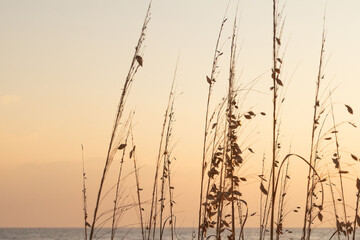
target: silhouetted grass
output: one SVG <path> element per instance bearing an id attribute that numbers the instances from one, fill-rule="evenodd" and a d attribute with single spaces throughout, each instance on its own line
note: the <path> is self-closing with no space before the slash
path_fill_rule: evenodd
<path id="1" fill-rule="evenodd" d="M 158 202 L 161 201 L 160 220 L 160 229 L 162 229 L 163 222 L 162 221 L 162 215 L 164 203 L 163 199 L 164 191 L 164 185 L 162 184 L 161 192 L 162 196 L 158 201 L 158 177 L 161 164 L 162 159 L 164 166 L 162 174 L 163 184 L 165 180 L 164 175 L 166 173 L 165 168 L 166 163 L 167 159 L 170 155 L 169 148 L 169 144 L 172 126 L 173 120 L 173 109 L 174 103 L 175 93 L 174 89 L 176 76 L 177 66 L 176 66 L 174 75 L 169 95 L 163 123 L 160 138 L 160 142 L 156 164 L 155 174 L 152 194 L 149 221 L 147 228 L 148 232 L 148 237 L 147 235 L 148 240 L 151 239 L 151 228 L 152 230 L 152 239 L 155 239 L 156 229 L 157 216 L 158 212 L 157 208 L 158 206 Z M 172 186 L 168 186 L 169 188 Z M 172 203 L 171 206 L 172 209 Z"/>
<path id="2" fill-rule="evenodd" d="M 332 237 L 344 235 L 349 240 L 351 235 L 354 240 L 357 227 L 360 223 L 358 212 L 360 196 L 360 179 L 356 179 L 357 196 L 353 222 L 349 220 L 349 213 L 345 199 L 344 183 L 343 179 L 349 172 L 342 168 L 343 160 L 338 138 L 340 124 L 336 122 L 334 106 L 330 93 L 327 97 L 322 92 L 324 75 L 325 27 L 323 27 L 320 56 L 315 91 L 314 108 L 310 142 L 310 154 L 308 159 L 296 153 L 290 152 L 282 155 L 282 145 L 291 145 L 281 141 L 281 108 L 284 101 L 284 85 L 283 75 L 284 53 L 282 45 L 282 36 L 284 25 L 283 8 L 279 7 L 279 0 L 273 0 L 272 37 L 271 86 L 272 109 L 270 169 L 266 169 L 266 154 L 263 155 L 261 172 L 258 179 L 260 184 L 259 239 L 265 240 L 269 233 L 269 240 L 280 239 L 284 232 L 291 233 L 285 228 L 287 215 L 293 212 L 298 213 L 302 206 L 289 209 L 286 203 L 291 183 L 291 178 L 289 170 L 290 161 L 299 161 L 307 165 L 306 188 L 302 240 L 310 240 L 313 225 L 318 219 L 321 223 L 324 219 L 323 212 L 328 212 L 333 208 L 336 229 Z M 244 130 L 257 115 L 267 115 L 263 112 L 258 113 L 250 107 L 249 111 L 244 105 L 247 96 L 257 81 L 253 81 L 243 89 L 237 86 L 236 75 L 239 50 L 237 43 L 239 34 L 237 13 L 236 9 L 229 45 L 229 58 L 226 96 L 211 110 L 215 82 L 219 82 L 218 75 L 219 59 L 224 52 L 220 44 L 227 19 L 225 13 L 217 36 L 210 77 L 206 76 L 208 88 L 205 110 L 204 136 L 202 144 L 201 171 L 198 213 L 197 236 L 193 235 L 194 240 L 214 239 L 245 240 L 244 229 L 249 218 L 257 214 L 249 214 L 250 203 L 244 199 L 241 186 L 241 182 L 248 182 L 242 173 L 246 158 L 254 153 L 248 136 L 243 137 Z M 112 220 L 111 239 L 114 239 L 120 216 L 135 206 L 138 212 L 143 240 L 166 239 L 164 234 L 167 224 L 170 229 L 169 239 L 176 239 L 176 228 L 175 223 L 172 166 L 173 159 L 171 141 L 173 132 L 174 114 L 176 67 L 168 99 L 161 131 L 148 214 L 144 214 L 147 203 L 142 201 L 139 173 L 131 116 L 126 124 L 119 129 L 127 96 L 135 74 L 143 64 L 143 59 L 140 53 L 145 37 L 145 33 L 150 17 L 151 2 L 150 2 L 140 36 L 124 86 L 121 96 L 110 141 L 108 152 L 98 192 L 89 239 L 93 240 L 97 230 L 101 229 L 108 221 Z M 129 136 L 132 142 L 128 158 L 133 160 L 133 171 L 130 175 L 134 174 L 136 183 L 136 203 L 129 204 L 121 186 L 123 164 L 127 155 Z M 121 150 L 122 155 L 116 183 L 106 194 L 102 194 L 104 182 L 114 156 Z M 102 199 L 110 192 L 115 192 L 113 209 L 97 214 Z M 87 239 L 87 223 L 85 172 L 83 164 L 83 196 L 85 231 L 85 239 Z M 325 206 L 325 183 L 330 186 L 331 203 Z M 325 131 L 329 120 L 333 120 L 330 129 Z M 345 105 L 348 112 L 353 115 L 352 107 Z M 335 182 L 339 182 L 340 189 L 335 189 Z M 121 137 L 119 132 L 126 132 L 126 137 Z M 360 161 L 355 155 L 351 154 L 353 160 Z M 335 165 L 332 170 L 327 169 L 330 164 Z M 255 156 L 252 161 L 260 161 Z M 338 201 L 342 206 L 339 212 Z M 101 216 L 102 222 L 98 223 Z"/>
<path id="3" fill-rule="evenodd" d="M 323 70 L 325 39 L 325 26 L 324 26 L 323 31 L 321 44 L 321 48 L 319 64 L 318 73 L 316 84 L 315 98 L 314 107 L 313 118 L 313 122 L 311 136 L 310 152 L 309 161 L 310 165 L 316 168 L 316 163 L 318 159 L 319 152 L 318 145 L 320 139 L 316 140 L 316 131 L 320 124 L 320 118 L 323 111 L 321 111 L 319 93 L 321 84 L 323 79 L 324 79 Z M 306 198 L 304 219 L 303 234 L 302 238 L 307 240 L 310 239 L 311 231 L 311 226 L 314 220 L 312 216 L 313 208 L 313 203 L 315 183 L 314 174 L 309 166 L 307 182 Z M 320 214 L 321 208 L 316 208 L 319 210 L 317 214 Z M 325 17 L 324 18 L 324 25 L 325 25 Z"/>
<path id="4" fill-rule="evenodd" d="M 87 228 L 89 225 L 89 223 L 87 221 L 88 214 L 87 211 L 87 202 L 86 185 L 86 175 L 85 168 L 84 153 L 84 149 L 83 145 L 81 145 L 82 155 L 82 172 L 83 186 L 82 190 L 83 196 L 83 202 L 84 220 L 84 236 L 85 240 L 87 240 Z"/>
<path id="5" fill-rule="evenodd" d="M 137 44 L 135 48 L 135 52 L 133 56 L 129 71 L 125 81 L 117 111 L 115 120 L 114 125 L 111 136 L 106 159 L 100 184 L 98 191 L 96 203 L 93 215 L 93 219 L 90 231 L 89 240 L 93 240 L 94 232 L 96 226 L 98 211 L 100 205 L 100 201 L 104 184 L 108 170 L 116 153 L 118 148 L 121 146 L 119 142 L 116 141 L 116 135 L 120 121 L 122 117 L 124 106 L 125 106 L 126 98 L 128 94 L 135 75 L 139 68 L 139 67 L 143 66 L 143 59 L 140 53 L 145 37 L 147 26 L 150 20 L 150 16 L 151 2 L 150 2 L 142 28 L 140 36 Z"/>

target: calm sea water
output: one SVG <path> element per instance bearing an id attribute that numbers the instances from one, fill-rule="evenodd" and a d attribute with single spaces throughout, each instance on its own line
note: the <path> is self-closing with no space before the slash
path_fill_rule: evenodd
<path id="1" fill-rule="evenodd" d="M 83 229 L 77 228 L 0 228 L 0 239 L 3 240 L 83 240 L 84 236 Z M 141 240 L 141 233 L 140 229 L 133 228 L 131 229 L 118 229 L 116 239 L 137 240 Z M 313 229 L 312 240 L 328 240 L 334 231 L 334 229 L 328 229 L 325 228 L 321 229 Z M 193 229 L 187 228 L 177 229 L 177 238 L 183 240 L 192 240 Z M 301 229 L 288 229 L 293 233 L 286 233 L 280 237 L 282 239 L 300 239 L 301 235 Z M 258 229 L 245 229 L 245 240 L 255 240 L 259 238 Z M 110 229 L 103 229 L 96 234 L 96 239 L 110 240 Z M 360 239 L 360 230 L 359 232 L 356 239 Z M 167 240 L 170 239 L 166 237 L 163 239 Z M 334 237 L 333 240 L 338 239 Z M 346 239 L 343 236 L 342 239 Z"/>

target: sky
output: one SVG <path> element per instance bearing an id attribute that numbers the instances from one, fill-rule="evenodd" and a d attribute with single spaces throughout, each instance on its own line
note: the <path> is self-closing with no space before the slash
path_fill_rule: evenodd
<path id="1" fill-rule="evenodd" d="M 149 1 L 142 0 L 104 1 L 86 0 L 73 1 L 17 0 L 0 0 L 0 227 L 82 227 L 82 211 L 81 144 L 83 144 L 88 181 L 88 206 L 92 210 L 106 154 L 117 105 Z M 206 75 L 210 74 L 212 59 L 217 35 L 228 1 L 202 0 L 188 0 L 176 1 L 154 0 L 143 52 L 144 65 L 137 74 L 126 105 L 126 112 L 136 109 L 134 130 L 145 200 L 149 198 L 163 116 L 174 70 L 179 55 L 177 90 L 180 95 L 176 99 L 174 134 L 173 138 L 176 161 L 174 168 L 174 183 L 176 187 L 176 212 L 180 226 L 191 227 L 196 225 L 197 206 L 200 183 L 201 155 L 207 91 Z M 337 120 L 358 122 L 360 106 L 358 94 L 360 87 L 360 54 L 359 1 L 311 0 L 288 0 L 285 7 L 286 22 L 283 37 L 286 48 L 284 61 L 286 101 L 282 110 L 282 134 L 286 147 L 299 154 L 308 155 L 315 87 L 320 51 L 324 12 L 326 8 L 326 57 L 325 80 L 335 91 L 332 97 Z M 241 46 L 236 73 L 240 83 L 245 84 L 260 76 L 255 87 L 258 92 L 250 95 L 246 106 L 269 114 L 251 127 L 253 147 L 257 155 L 244 166 L 244 175 L 252 179 L 244 188 L 244 198 L 254 202 L 250 208 L 251 212 L 258 211 L 258 180 L 255 176 L 259 174 L 262 154 L 268 152 L 271 146 L 271 96 L 268 90 L 271 85 L 270 73 L 272 52 L 272 1 L 258 0 L 240 0 L 239 7 L 240 18 L 238 39 Z M 295 163 L 289 168 L 294 180 L 290 184 L 288 210 L 304 203 L 306 165 Z M 339 135 L 345 152 L 358 153 L 359 130 L 345 127 Z M 227 61 L 225 53 L 220 65 L 221 73 L 215 86 L 213 107 L 226 91 Z M 289 214 L 288 226 L 300 226 L 298 215 Z M 350 163 L 349 168 L 354 179 L 360 171 L 359 163 Z M 227 17 L 232 20 L 235 13 L 236 1 L 230 1 Z M 224 32 L 224 49 L 229 45 L 225 38 L 231 35 L 230 20 Z M 133 191 L 135 183 L 129 176 L 124 187 Z M 351 105 L 355 114 L 349 116 L 343 104 Z M 347 191 L 350 201 L 355 201 L 352 186 Z M 131 220 L 136 223 L 136 214 L 132 209 Z"/>

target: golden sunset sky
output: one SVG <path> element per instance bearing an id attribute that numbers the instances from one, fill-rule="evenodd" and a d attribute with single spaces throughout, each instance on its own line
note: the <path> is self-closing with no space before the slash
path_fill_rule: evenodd
<path id="1" fill-rule="evenodd" d="M 81 143 L 85 148 L 89 209 L 91 215 L 107 150 L 116 109 L 149 1 L 139 0 L 106 1 L 80 0 L 47 1 L 43 0 L 0 0 L 0 227 L 82 227 L 82 184 Z M 178 55 L 177 92 L 182 93 L 176 100 L 174 134 L 173 139 L 176 162 L 173 167 L 178 227 L 196 227 L 204 121 L 208 85 L 205 78 L 210 72 L 217 35 L 228 1 L 202 0 L 183 0 L 179 1 L 153 0 L 151 19 L 143 52 L 144 65 L 137 74 L 128 99 L 125 111 L 136 110 L 134 131 L 144 200 L 149 200 L 163 117 Z M 288 151 L 291 143 L 291 151 L 308 157 L 311 133 L 312 115 L 324 13 L 326 7 L 326 28 L 327 36 L 325 56 L 327 61 L 324 81 L 336 90 L 332 96 L 337 121 L 359 122 L 360 103 L 359 99 L 360 81 L 360 2 L 356 0 L 291 0 L 286 3 L 284 13 L 286 20 L 283 37 L 283 45 L 286 49 L 284 60 L 284 83 L 287 88 L 282 114 L 282 133 L 284 152 Z M 250 212 L 259 211 L 259 182 L 256 176 L 261 173 L 261 159 L 264 152 L 270 160 L 272 96 L 268 90 L 272 83 L 270 71 L 272 58 L 272 0 L 240 0 L 239 9 L 240 22 L 238 39 L 241 46 L 236 73 L 240 83 L 244 84 L 262 75 L 245 105 L 257 112 L 264 111 L 267 115 L 248 127 L 253 133 L 250 141 L 256 154 L 247 161 L 241 171 L 249 183 L 242 187 L 244 199 L 250 202 Z M 295 162 L 290 165 L 291 180 L 287 203 L 288 210 L 304 204 L 306 165 Z M 360 131 L 346 126 L 340 131 L 340 145 L 345 152 L 343 156 L 348 159 L 347 151 L 359 155 Z M 220 67 L 221 72 L 215 85 L 213 107 L 226 92 L 229 54 L 224 54 Z M 227 53 L 232 21 L 235 14 L 236 1 L 231 1 L 228 12 L 229 18 L 222 41 Z M 288 215 L 288 226 L 301 226 L 302 220 L 301 213 Z M 360 175 L 360 163 L 348 161 L 351 179 Z M 354 202 L 354 182 L 348 179 L 346 185 L 349 204 Z M 134 191 L 134 181 L 130 175 L 124 187 Z M 343 104 L 352 106 L 355 115 L 349 115 Z M 131 221 L 136 222 L 135 210 L 130 210 Z M 248 226 L 258 226 L 255 217 Z M 328 221 L 322 226 L 332 226 Z"/>

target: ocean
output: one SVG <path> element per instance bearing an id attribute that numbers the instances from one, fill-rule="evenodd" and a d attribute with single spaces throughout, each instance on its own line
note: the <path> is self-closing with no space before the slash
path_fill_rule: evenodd
<path id="1" fill-rule="evenodd" d="M 0 228 L 0 239 L 3 240 L 84 240 L 84 233 L 82 228 Z M 115 239 L 120 240 L 120 239 L 133 240 L 141 240 L 141 230 L 136 228 L 126 228 L 117 230 Z M 329 240 L 334 230 L 329 228 L 321 228 L 319 229 L 314 229 L 312 233 L 312 240 Z M 191 240 L 195 230 L 191 228 L 176 229 L 177 239 L 186 240 Z M 291 228 L 289 232 L 284 233 L 280 238 L 288 240 L 293 239 L 301 239 L 301 228 Z M 245 229 L 245 233 L 244 240 L 256 240 L 259 238 L 258 229 L 253 228 Z M 110 229 L 103 229 L 97 233 L 95 239 L 110 240 Z M 164 232 L 164 240 L 169 240 L 168 232 Z M 360 229 L 356 235 L 356 239 L 360 239 Z M 337 239 L 337 235 L 331 239 Z M 346 239 L 343 235 L 341 239 Z"/>

